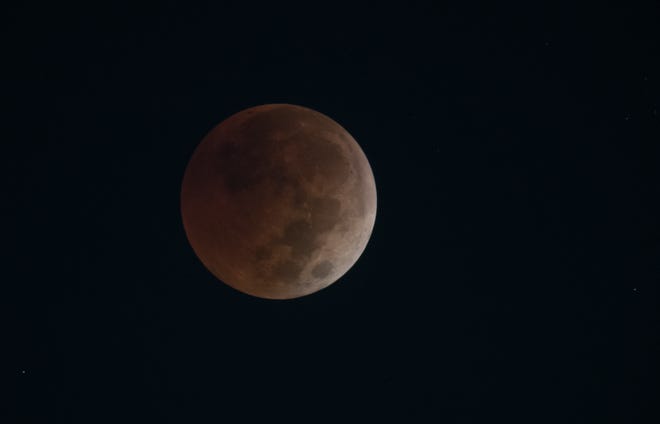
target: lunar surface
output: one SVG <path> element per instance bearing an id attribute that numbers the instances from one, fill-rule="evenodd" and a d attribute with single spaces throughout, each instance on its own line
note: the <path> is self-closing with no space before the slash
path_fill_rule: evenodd
<path id="1" fill-rule="evenodd" d="M 220 280 L 239 291 L 262 298 L 287 299 L 305 296 L 328 286 L 345 274 L 356 262 L 364 250 L 372 232 L 376 214 L 376 188 L 371 168 L 361 148 L 347 131 L 329 117 L 308 108 L 285 104 L 272 104 L 254 107 L 237 113 L 221 123 L 206 136 L 195 150 L 184 174 L 181 196 L 181 209 L 184 227 L 193 250 L 207 269 Z"/>

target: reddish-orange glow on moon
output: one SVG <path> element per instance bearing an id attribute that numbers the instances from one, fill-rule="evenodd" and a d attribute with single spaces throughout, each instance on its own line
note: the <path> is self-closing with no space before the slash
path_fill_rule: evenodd
<path id="1" fill-rule="evenodd" d="M 273 104 L 254 107 L 235 114 L 214 128 L 202 141 L 193 153 L 184 175 L 181 196 L 181 209 L 185 231 L 193 249 L 206 268 L 221 281 L 242 292 L 258 297 L 274 299 L 289 299 L 311 294 L 330 285 L 346 273 L 356 262 L 364 250 L 372 232 L 376 214 L 376 188 L 370 165 L 359 145 L 347 131 L 329 117 L 307 108 L 285 104 Z"/>

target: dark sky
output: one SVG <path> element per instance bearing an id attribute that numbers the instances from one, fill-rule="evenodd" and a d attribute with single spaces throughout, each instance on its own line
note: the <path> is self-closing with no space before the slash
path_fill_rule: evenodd
<path id="1" fill-rule="evenodd" d="M 660 115 L 660 6 L 652 1 L 621 1 L 615 6 L 544 2 L 503 5 L 499 2 L 398 2 L 398 7 L 312 2 L 298 6 L 217 1 L 205 6 L 174 0 L 126 5 L 96 1 L 74 6 L 57 2 L 4 4 L 2 14 L 3 182 L 7 184 L 3 203 L 5 260 L 0 306 L 9 396 L 2 399 L 1 423 L 213 423 L 315 421 L 355 422 L 530 423 L 657 423 L 660 394 L 658 282 L 660 247 L 658 220 Z M 372 239 L 355 267 L 331 288 L 293 301 L 267 301 L 244 295 L 217 281 L 195 257 L 184 234 L 179 209 L 180 180 L 194 147 L 215 124 L 246 107 L 277 102 L 301 104 L 330 116 L 350 131 L 368 156 L 377 182 L 379 208 Z"/>

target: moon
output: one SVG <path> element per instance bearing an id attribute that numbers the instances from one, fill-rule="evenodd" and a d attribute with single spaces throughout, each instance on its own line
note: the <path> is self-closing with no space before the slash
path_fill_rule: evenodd
<path id="1" fill-rule="evenodd" d="M 185 170 L 181 192 L 181 212 L 185 232 L 194 252 L 206 268 L 218 279 L 237 290 L 256 297 L 271 299 L 292 299 L 316 292 L 334 283 L 354 265 L 365 249 L 374 227 L 377 201 L 375 181 L 369 162 L 355 139 L 340 125 L 322 113 L 301 106 L 286 104 L 267 104 L 246 109 L 230 117 L 211 130 L 196 148 Z"/>

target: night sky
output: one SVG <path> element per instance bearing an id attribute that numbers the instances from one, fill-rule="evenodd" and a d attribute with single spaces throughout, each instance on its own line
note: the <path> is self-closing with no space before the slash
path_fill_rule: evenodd
<path id="1" fill-rule="evenodd" d="M 577 6 L 574 2 L 529 2 L 504 5 L 499 2 L 398 2 L 398 6 L 310 2 L 295 6 L 219 1 L 204 5 L 172 0 L 128 4 L 92 1 L 77 5 L 56 2 L 3 4 L 1 14 L 2 112 L 3 266 L 0 289 L 3 377 L 10 390 L 1 400 L 1 423 L 219 423 L 304 421 L 430 423 L 657 423 L 660 418 L 659 208 L 660 182 L 660 5 L 651 0 Z M 337 283 L 313 295 L 290 301 L 268 301 L 239 293 L 215 279 L 196 258 L 183 232 L 179 200 L 182 176 L 194 148 L 213 126 L 241 109 L 265 103 L 291 103 L 313 108 L 333 118 L 352 134 L 369 158 L 378 188 L 378 212 L 372 238 L 358 263 Z"/>

